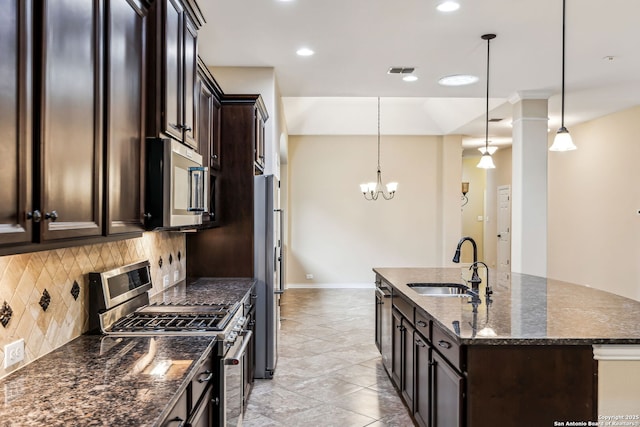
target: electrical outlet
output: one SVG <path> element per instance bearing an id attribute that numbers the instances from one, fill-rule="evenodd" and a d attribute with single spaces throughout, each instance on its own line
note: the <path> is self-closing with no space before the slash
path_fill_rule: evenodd
<path id="1" fill-rule="evenodd" d="M 313 274 L 306 274 L 306 279 L 308 280 L 312 280 L 314 278 Z"/>
<path id="2" fill-rule="evenodd" d="M 173 279 L 174 283 L 178 282 L 180 277 L 179 271 L 177 270 L 174 271 L 174 275 Z"/>
<path id="3" fill-rule="evenodd" d="M 11 366 L 24 360 L 24 339 L 20 339 L 12 343 L 5 345 L 4 350 L 5 355 L 4 362 L 4 367 L 5 369 Z"/>
<path id="4" fill-rule="evenodd" d="M 164 275 L 163 278 L 163 288 L 165 288 L 169 287 L 170 283 L 169 279 L 169 275 Z"/>

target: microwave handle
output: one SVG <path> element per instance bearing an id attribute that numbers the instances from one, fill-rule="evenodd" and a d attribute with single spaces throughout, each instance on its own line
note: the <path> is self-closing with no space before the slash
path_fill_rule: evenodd
<path id="1" fill-rule="evenodd" d="M 189 188 L 190 193 L 193 194 L 194 176 L 194 172 L 201 172 L 202 180 L 202 184 L 200 187 L 200 191 L 196 195 L 195 200 L 190 200 L 191 207 L 190 205 L 187 210 L 190 212 L 204 212 L 207 210 L 208 202 L 208 188 L 209 186 L 208 167 L 203 167 L 200 166 L 196 167 L 188 167 L 190 177 Z M 196 203 L 201 200 L 201 203 Z M 193 205 L 195 202 L 196 206 Z"/>

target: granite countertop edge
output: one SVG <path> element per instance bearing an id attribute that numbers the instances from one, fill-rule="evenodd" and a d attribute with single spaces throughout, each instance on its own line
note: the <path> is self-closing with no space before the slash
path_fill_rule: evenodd
<path id="1" fill-rule="evenodd" d="M 469 299 L 420 295 L 406 285 L 412 282 L 463 283 L 462 277 L 467 268 L 373 268 L 374 273 L 378 274 L 393 286 L 394 290 L 413 303 L 417 309 L 427 314 L 439 328 L 460 345 L 506 346 L 511 345 L 640 345 L 640 302 L 591 287 L 535 276 L 512 273 L 508 282 L 501 285 L 491 276 L 494 293 L 487 308 L 483 287 L 481 289 L 481 302 L 476 308 L 479 321 L 475 333 L 480 329 L 486 312 L 492 314 L 498 337 L 475 336 L 470 326 L 472 317 Z M 523 317 L 522 321 L 534 326 L 538 323 L 545 326 L 527 335 L 512 331 L 512 309 Z M 450 321 L 460 318 L 461 333 L 457 333 Z M 533 300 L 533 308 L 527 313 L 527 299 Z M 577 302 L 573 303 L 567 300 L 568 296 L 575 295 Z M 589 306 L 580 306 L 583 301 L 590 301 Z M 592 302 L 598 299 L 602 302 L 601 306 Z M 570 321 L 577 318 L 576 323 Z M 489 314 L 486 321 L 488 326 Z"/>

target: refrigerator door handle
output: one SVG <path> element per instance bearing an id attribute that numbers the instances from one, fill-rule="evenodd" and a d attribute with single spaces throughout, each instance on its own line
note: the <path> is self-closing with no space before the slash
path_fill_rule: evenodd
<path id="1" fill-rule="evenodd" d="M 283 245 L 284 227 L 284 209 L 274 209 L 274 213 L 275 212 L 279 214 L 279 230 L 278 243 L 276 246 L 276 252 L 279 247 L 279 256 L 274 255 L 274 268 L 278 267 L 276 263 L 280 263 L 279 276 L 279 289 L 273 292 L 278 295 L 284 294 L 283 284 L 284 276 L 284 249 Z"/>

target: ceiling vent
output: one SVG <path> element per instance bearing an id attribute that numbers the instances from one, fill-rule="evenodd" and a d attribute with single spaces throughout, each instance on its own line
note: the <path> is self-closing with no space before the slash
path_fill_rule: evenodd
<path id="1" fill-rule="evenodd" d="M 414 72 L 415 71 L 415 67 L 390 67 L 387 73 L 390 74 L 410 74 Z"/>

